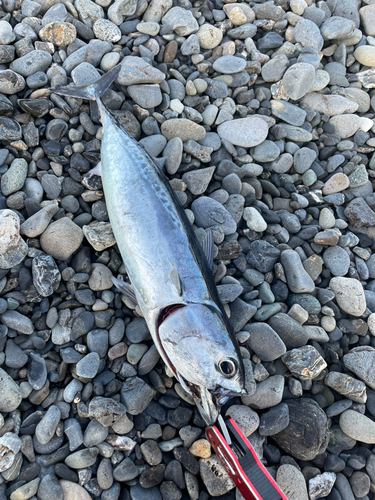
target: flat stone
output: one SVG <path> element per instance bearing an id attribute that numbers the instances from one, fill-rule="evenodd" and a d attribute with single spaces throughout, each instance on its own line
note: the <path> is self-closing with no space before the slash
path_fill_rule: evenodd
<path id="1" fill-rule="evenodd" d="M 6 172 L 2 175 L 1 180 L 1 191 L 4 196 L 8 196 L 13 193 L 17 191 L 21 190 L 24 185 L 27 175 L 27 171 L 28 167 L 26 161 L 23 159 L 15 159 L 10 166 Z"/>
<path id="2" fill-rule="evenodd" d="M 341 247 L 337 246 L 333 246 L 324 251 L 323 256 L 324 264 L 330 271 L 333 276 L 337 276 L 341 277 L 346 275 L 349 269 L 350 263 L 350 258 L 347 252 Z"/>
<path id="3" fill-rule="evenodd" d="M 142 107 L 147 109 L 151 109 L 159 105 L 162 101 L 162 95 L 158 84 L 149 85 L 145 84 L 140 84 L 136 85 L 131 85 L 127 87 L 130 96 L 136 104 Z"/>
<path id="4" fill-rule="evenodd" d="M 369 444 L 375 444 L 375 422 L 366 416 L 358 412 L 349 409 L 342 413 L 340 416 L 339 424 L 342 431 L 350 437 L 358 441 Z"/>
<path id="5" fill-rule="evenodd" d="M 327 195 L 340 192 L 343 191 L 348 188 L 350 183 L 349 179 L 347 175 L 342 173 L 338 173 L 330 177 L 328 181 L 324 184 L 322 191 L 324 195 Z"/>
<path id="6" fill-rule="evenodd" d="M 309 338 L 308 334 L 302 326 L 294 319 L 288 315 L 283 313 L 278 313 L 271 317 L 268 321 L 269 325 L 273 328 L 285 344 L 287 349 L 291 349 L 301 347 L 307 344 Z"/>
<path id="7" fill-rule="evenodd" d="M 231 144 L 247 148 L 256 146 L 264 141 L 268 134 L 268 127 L 266 123 L 263 119 L 255 117 L 246 117 L 248 118 L 243 118 L 227 121 L 219 125 L 217 129 L 217 132 L 221 138 L 230 142 Z"/>
<path id="8" fill-rule="evenodd" d="M 335 298 L 340 308 L 345 312 L 354 316 L 360 316 L 366 311 L 366 301 L 362 285 L 358 280 L 351 278 L 335 277 L 330 280 L 329 286 L 335 294 Z"/>
<path id="9" fill-rule="evenodd" d="M 195 222 L 197 226 L 206 229 L 212 227 L 219 226 L 225 235 L 234 233 L 238 227 L 232 217 L 222 204 L 211 198 L 207 197 L 199 197 L 192 203 L 191 208 L 195 216 Z"/>
<path id="10" fill-rule="evenodd" d="M 34 390 L 41 390 L 44 386 L 46 382 L 47 378 L 47 372 L 46 363 L 44 359 L 38 354 L 31 352 L 29 355 L 28 370 L 27 374 L 28 382 Z"/>
<path id="11" fill-rule="evenodd" d="M 262 414 L 260 421 L 259 434 L 262 436 L 272 436 L 280 432 L 284 429 L 289 425 L 289 407 L 284 403 L 280 403 Z"/>
<path id="12" fill-rule="evenodd" d="M 12 492 L 10 496 L 10 500 L 24 500 L 30 498 L 36 494 L 39 486 L 40 478 L 36 478 L 21 486 Z"/>
<path id="13" fill-rule="evenodd" d="M 204 128 L 200 125 L 188 119 L 184 118 L 174 118 L 172 119 L 166 120 L 162 123 L 161 130 L 162 133 L 168 141 L 177 137 L 178 137 L 184 142 L 191 140 L 198 141 L 204 138 L 206 132 Z"/>
<path id="14" fill-rule="evenodd" d="M 364 383 L 346 374 L 341 373 L 332 371 L 325 376 L 324 382 L 326 385 L 332 388 L 339 393 L 358 403 L 365 403 L 367 399 L 366 391 L 366 387 Z"/>
<path id="15" fill-rule="evenodd" d="M 208 185 L 211 180 L 216 167 L 208 167 L 206 168 L 188 172 L 182 175 L 182 179 L 186 184 L 190 192 L 195 195 L 199 195 L 204 193 L 207 189 Z"/>
<path id="16" fill-rule="evenodd" d="M 13 61 L 10 66 L 10 70 L 11 70 L 23 76 L 23 77 L 27 77 L 39 71 L 46 71 L 50 65 L 52 61 L 52 57 L 49 53 L 42 50 L 35 50 Z"/>
<path id="17" fill-rule="evenodd" d="M 320 374 L 322 370 L 326 368 L 327 364 L 317 350 L 313 346 L 307 345 L 296 349 L 291 350 L 282 356 L 283 361 L 293 375 L 303 380 L 316 378 Z"/>
<path id="18" fill-rule="evenodd" d="M 246 331 L 248 331 L 250 335 L 247 344 L 257 355 L 262 361 L 271 362 L 285 354 L 286 348 L 284 343 L 276 332 L 266 323 L 253 323 L 246 326 Z"/>
<path id="19" fill-rule="evenodd" d="M 346 113 L 355 113 L 358 108 L 357 102 L 343 96 L 335 94 L 329 94 L 325 95 L 314 92 L 309 92 L 302 100 L 302 102 L 311 108 L 323 114 L 325 113 L 331 116 L 340 115 Z"/>
<path id="20" fill-rule="evenodd" d="M 47 444 L 51 440 L 55 433 L 56 429 L 61 417 L 61 413 L 59 408 L 55 405 L 51 405 L 46 413 L 42 419 L 37 425 L 35 430 L 35 434 L 38 440 L 42 444 Z"/>
<path id="21" fill-rule="evenodd" d="M 30 335 L 34 332 L 34 328 L 33 324 L 29 318 L 25 316 L 14 310 L 9 310 L 9 309 L 3 313 L 0 317 L 2 324 L 17 331 L 26 335 Z"/>
<path id="22" fill-rule="evenodd" d="M 232 55 L 225 55 L 215 60 L 213 65 L 213 69 L 219 73 L 226 74 L 231 74 L 240 72 L 244 70 L 246 66 L 246 60 Z"/>
<path id="23" fill-rule="evenodd" d="M 353 35 L 355 29 L 355 25 L 354 21 L 338 16 L 332 16 L 325 21 L 320 28 L 321 33 L 325 41 L 334 39 L 337 40 L 348 38 Z"/>
<path id="24" fill-rule="evenodd" d="M 281 402 L 284 388 L 284 377 L 280 375 L 275 375 L 269 377 L 265 380 L 256 385 L 256 393 L 250 396 L 246 395 L 241 397 L 242 403 L 253 408 L 257 410 L 260 409 L 271 408 L 269 407 L 275 406 Z"/>
<path id="25" fill-rule="evenodd" d="M 308 19 L 301 19 L 296 25 L 294 29 L 294 37 L 296 41 L 300 43 L 304 47 L 310 47 L 318 52 L 322 49 L 324 42 L 320 32 L 319 28 L 316 23 Z"/>
<path id="26" fill-rule="evenodd" d="M 262 66 L 261 73 L 263 79 L 267 82 L 277 82 L 281 79 L 285 72 L 288 67 L 288 63 L 289 63 L 288 59 L 285 54 L 281 54 L 274 57 L 267 62 Z"/>
<path id="27" fill-rule="evenodd" d="M 375 390 L 375 374 L 374 370 L 375 356 L 375 349 L 369 346 L 360 346 L 352 349 L 346 354 L 343 357 L 343 361 L 346 367 L 354 373 L 361 379 L 370 387 Z"/>
<path id="28" fill-rule="evenodd" d="M 87 448 L 73 453 L 67 457 L 64 461 L 67 466 L 74 469 L 82 469 L 86 467 L 89 467 L 95 463 L 97 456 L 99 452 L 98 448 L 94 447 L 91 448 Z"/>
<path id="29" fill-rule="evenodd" d="M 349 114 L 342 114 L 331 117 L 329 121 L 335 128 L 335 133 L 339 135 L 342 139 L 346 139 L 353 136 L 359 129 L 367 132 L 371 127 L 370 122 L 366 122 L 366 118 L 359 117 L 358 115 L 347 113 Z"/>
<path id="30" fill-rule="evenodd" d="M 20 233 L 25 235 L 30 238 L 33 238 L 40 235 L 48 226 L 52 218 L 57 212 L 59 208 L 57 204 L 52 203 L 47 205 L 30 217 L 24 222 L 21 224 Z"/>
<path id="31" fill-rule="evenodd" d="M 79 14 L 80 19 L 84 24 L 90 28 L 92 28 L 96 20 L 104 18 L 104 12 L 101 6 L 95 3 L 90 0 L 75 0 L 74 5 L 77 10 Z"/>
<path id="32" fill-rule="evenodd" d="M 110 42 L 93 39 L 86 45 L 78 49 L 69 55 L 65 60 L 63 64 L 63 68 L 68 75 L 70 75 L 72 71 L 84 61 L 90 64 L 94 67 L 98 66 L 100 62 L 104 55 L 111 51 L 112 45 Z M 118 80 L 121 74 L 121 71 L 117 79 Z M 91 4 L 94 3 L 89 0 Z M 93 74 L 89 72 L 90 76 Z M 87 65 L 86 68 L 87 71 Z"/>

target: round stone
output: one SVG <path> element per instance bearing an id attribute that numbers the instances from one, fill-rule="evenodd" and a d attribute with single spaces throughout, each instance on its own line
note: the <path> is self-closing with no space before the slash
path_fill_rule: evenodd
<path id="1" fill-rule="evenodd" d="M 65 47 L 70 44 L 73 43 L 76 38 L 76 29 L 74 25 L 70 23 L 62 22 L 55 21 L 47 24 L 39 31 L 39 36 L 41 40 L 52 43 L 60 47 Z"/>
<path id="2" fill-rule="evenodd" d="M 259 426 L 259 416 L 255 411 L 250 408 L 243 405 L 234 405 L 230 406 L 226 412 L 226 416 L 228 416 L 232 418 L 246 437 L 252 434 Z"/>
<path id="3" fill-rule="evenodd" d="M 290 99 L 297 100 L 305 96 L 313 84 L 315 76 L 315 71 L 314 67 L 310 64 L 306 63 L 296 63 L 288 68 L 283 77 L 282 81 L 282 85 L 285 93 Z"/>
<path id="4" fill-rule="evenodd" d="M 217 132 L 221 138 L 226 140 L 234 145 L 246 148 L 257 146 L 265 140 L 268 134 L 268 128 L 267 124 L 263 119 L 256 117 L 246 117 L 248 118 L 243 118 L 227 121 L 219 125 L 217 129 Z"/>
<path id="5" fill-rule="evenodd" d="M 369 45 L 363 45 L 359 47 L 354 51 L 354 56 L 359 63 L 365 66 L 374 67 L 375 65 L 375 46 Z"/>
<path id="6" fill-rule="evenodd" d="M 223 32 L 218 28 L 209 24 L 203 24 L 199 29 L 196 34 L 198 38 L 200 47 L 203 49 L 213 49 L 219 45 L 222 40 L 223 36 Z"/>
<path id="7" fill-rule="evenodd" d="M 331 279 L 329 286 L 335 294 L 335 298 L 340 308 L 345 312 L 354 316 L 360 316 L 366 311 L 366 300 L 362 284 L 357 280 L 353 278 L 336 277 Z"/>
<path id="8" fill-rule="evenodd" d="M 41 245 L 44 251 L 56 259 L 61 260 L 67 260 L 79 247 L 83 239 L 83 233 L 81 228 L 74 223 L 67 217 L 63 217 L 49 225 L 40 238 Z"/>
<path id="9" fill-rule="evenodd" d="M 230 74 L 237 73 L 244 70 L 246 66 L 246 60 L 232 55 L 226 55 L 221 57 L 220 57 L 214 61 L 213 66 L 214 70 L 220 73 L 226 74 Z"/>
<path id="10" fill-rule="evenodd" d="M 375 422 L 366 416 L 360 413 L 350 409 L 342 413 L 340 417 L 339 424 L 342 431 L 348 436 L 358 441 L 369 444 L 375 444 Z"/>
<path id="11" fill-rule="evenodd" d="M 161 127 L 161 131 L 164 136 L 168 141 L 175 138 L 180 138 L 184 142 L 189 140 L 198 141 L 204 138 L 206 132 L 204 128 L 200 125 L 188 119 L 184 118 L 174 119 L 166 120 L 162 123 Z"/>
<path id="12" fill-rule="evenodd" d="M 105 19 L 98 19 L 93 26 L 93 30 L 95 35 L 99 40 L 106 41 L 114 43 L 120 40 L 122 35 L 120 30 L 117 25 L 110 21 Z"/>

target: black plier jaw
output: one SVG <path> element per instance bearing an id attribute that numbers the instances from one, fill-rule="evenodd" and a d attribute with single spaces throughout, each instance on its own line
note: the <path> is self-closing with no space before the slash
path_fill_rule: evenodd
<path id="1" fill-rule="evenodd" d="M 220 461 L 242 495 L 245 500 L 288 500 L 257 456 L 254 449 L 233 420 L 230 418 L 226 418 L 225 422 L 226 432 L 226 439 L 216 426 L 211 426 L 206 428 L 206 434 L 207 438 Z"/>

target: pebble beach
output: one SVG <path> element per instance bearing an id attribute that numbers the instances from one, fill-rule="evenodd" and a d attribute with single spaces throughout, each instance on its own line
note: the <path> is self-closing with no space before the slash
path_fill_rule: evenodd
<path id="1" fill-rule="evenodd" d="M 220 0 L 0 0 L 0 500 L 243 500 L 205 438 L 205 425 L 192 399 L 163 364 L 139 307 L 113 287 L 112 278 L 128 279 L 108 216 L 101 178 L 93 168 L 99 163 L 102 131 L 97 103 L 56 95 L 54 86 L 91 84 L 118 64 L 122 69 L 102 101 L 121 126 L 155 159 L 155 166 L 165 173 L 200 242 L 211 230 L 215 244 L 213 274 L 219 295 L 239 343 L 245 369 L 247 395 L 233 398 L 222 407 L 222 415 L 231 416 L 251 443 L 262 462 L 289 500 L 375 500 L 375 0 L 252 0 L 248 2 Z"/>

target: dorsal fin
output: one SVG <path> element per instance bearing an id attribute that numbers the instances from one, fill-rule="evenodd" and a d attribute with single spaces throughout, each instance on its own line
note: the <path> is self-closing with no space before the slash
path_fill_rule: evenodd
<path id="1" fill-rule="evenodd" d="M 214 244 L 212 230 L 208 229 L 206 233 L 206 236 L 202 243 L 202 249 L 205 255 L 209 268 L 212 270 L 213 266 Z"/>

